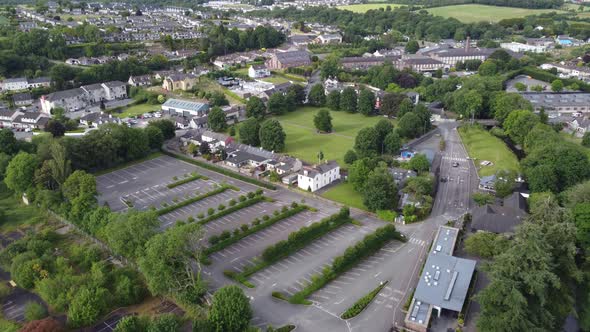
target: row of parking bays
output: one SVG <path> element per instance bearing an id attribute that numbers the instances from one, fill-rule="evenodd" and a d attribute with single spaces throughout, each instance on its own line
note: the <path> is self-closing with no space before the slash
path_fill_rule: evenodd
<path id="1" fill-rule="evenodd" d="M 162 208 L 162 203 L 175 204 L 174 199 L 178 201 L 183 200 L 200 195 L 213 190 L 216 185 L 215 181 L 207 180 L 196 180 L 173 188 L 167 188 L 168 183 L 159 184 L 136 191 L 122 196 L 123 200 L 131 201 L 136 209 L 143 210 L 151 207 Z"/>
<path id="2" fill-rule="evenodd" d="M 117 185 L 125 184 L 133 180 L 141 179 L 141 181 L 152 181 L 155 183 L 161 183 L 161 178 L 156 178 L 152 177 L 155 170 L 165 170 L 166 177 L 171 179 L 175 176 L 180 177 L 195 170 L 194 169 L 196 168 L 188 164 L 184 164 L 174 158 L 168 157 L 160 157 L 155 159 L 149 160 L 112 172 L 102 175 L 97 178 L 97 185 L 109 190 Z"/>
<path id="3" fill-rule="evenodd" d="M 24 322 L 24 314 L 26 303 L 17 303 L 9 300 L 2 304 L 2 309 L 3 315 L 5 319 L 21 323 Z"/>

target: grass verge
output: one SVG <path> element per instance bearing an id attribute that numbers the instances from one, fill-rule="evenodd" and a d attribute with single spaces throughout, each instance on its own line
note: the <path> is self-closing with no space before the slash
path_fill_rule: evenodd
<path id="1" fill-rule="evenodd" d="M 268 183 L 245 176 L 239 174 L 234 172 L 215 165 L 204 162 L 187 157 L 179 154 L 167 151 L 162 152 L 167 155 L 184 161 L 192 164 L 233 178 L 255 185 L 268 189 L 272 190 L 276 190 L 276 186 Z"/>
<path id="2" fill-rule="evenodd" d="M 479 176 L 487 176 L 495 174 L 500 170 L 506 170 L 518 172 L 520 168 L 517 158 L 507 146 L 504 142 L 487 131 L 477 126 L 461 126 L 458 131 L 470 157 L 476 159 L 474 161 L 477 168 Z M 479 164 L 485 160 L 494 163 L 489 166 L 483 166 Z"/>
<path id="3" fill-rule="evenodd" d="M 207 180 L 208 178 L 204 176 L 197 174 L 195 174 L 183 179 L 169 184 L 167 186 L 168 189 L 171 189 L 187 183 L 201 179 L 203 179 Z"/>
<path id="4" fill-rule="evenodd" d="M 160 216 L 194 203 L 204 199 L 221 193 L 229 189 L 232 189 L 239 192 L 239 189 L 233 186 L 227 185 L 222 185 L 221 187 L 201 195 L 196 196 L 180 202 L 176 204 L 171 205 L 161 209 L 157 210 L 157 215 Z"/>
<path id="5" fill-rule="evenodd" d="M 198 221 L 198 224 L 203 225 L 213 220 L 217 219 L 234 212 L 239 210 L 253 205 L 267 199 L 267 198 L 261 195 L 258 195 L 245 201 L 237 204 L 231 207 L 225 209 L 215 214 L 209 216 L 205 218 Z"/>
<path id="6" fill-rule="evenodd" d="M 388 281 L 384 281 L 379 286 L 363 297 L 356 302 L 341 315 L 341 319 L 349 319 L 354 317 L 361 313 L 372 301 L 383 288 L 387 285 Z"/>

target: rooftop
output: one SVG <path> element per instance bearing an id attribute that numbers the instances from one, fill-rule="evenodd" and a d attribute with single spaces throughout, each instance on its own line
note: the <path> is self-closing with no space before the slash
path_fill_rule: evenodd
<path id="1" fill-rule="evenodd" d="M 173 108 L 177 110 L 185 110 L 197 112 L 204 111 L 208 110 L 209 106 L 208 104 L 199 102 L 195 102 L 186 100 L 174 99 L 168 99 L 161 107 L 168 107 Z"/>

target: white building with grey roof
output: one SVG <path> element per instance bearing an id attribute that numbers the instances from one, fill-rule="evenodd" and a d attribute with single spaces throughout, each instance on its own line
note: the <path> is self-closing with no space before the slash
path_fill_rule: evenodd
<path id="1" fill-rule="evenodd" d="M 336 161 L 326 161 L 324 163 L 310 167 L 305 165 L 298 173 L 298 188 L 314 192 L 340 179 L 340 167 Z"/>

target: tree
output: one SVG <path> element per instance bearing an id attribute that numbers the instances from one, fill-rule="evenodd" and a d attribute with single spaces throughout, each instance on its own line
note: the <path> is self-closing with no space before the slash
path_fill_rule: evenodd
<path id="1" fill-rule="evenodd" d="M 29 322 L 43 319 L 44 318 L 48 316 L 47 309 L 41 304 L 36 302 L 30 301 L 32 302 L 28 302 L 25 306 L 24 317 L 25 315 L 25 320 Z"/>
<path id="2" fill-rule="evenodd" d="M 162 147 L 164 140 L 164 136 L 160 128 L 159 128 L 155 126 L 147 126 L 145 130 L 148 140 L 148 144 L 151 149 L 159 149 Z"/>
<path id="3" fill-rule="evenodd" d="M 389 171 L 386 164 L 383 163 L 368 174 L 367 181 L 363 191 L 363 203 L 370 211 L 385 210 L 393 209 L 396 205 L 397 189 L 393 176 Z"/>
<path id="4" fill-rule="evenodd" d="M 478 70 L 478 73 L 482 76 L 492 76 L 496 74 L 498 69 L 496 64 L 495 61 L 491 60 L 485 60 L 480 66 Z"/>
<path id="5" fill-rule="evenodd" d="M 146 279 L 146 282 L 152 295 L 157 296 L 164 296 L 177 295 L 187 291 L 191 292 L 196 291 L 201 292 L 203 286 L 200 274 L 200 260 L 201 250 L 199 246 L 199 240 L 203 235 L 202 228 L 189 225 L 170 228 L 163 233 L 159 233 L 148 240 L 145 245 L 145 250 L 142 256 L 139 260 L 139 267 Z M 196 257 L 197 271 L 193 268 L 193 257 Z"/>
<path id="6" fill-rule="evenodd" d="M 326 98 L 323 85 L 319 83 L 314 85 L 311 87 L 308 97 L 308 103 L 313 106 L 319 106 L 317 107 L 323 106 L 326 102 Z"/>
<path id="7" fill-rule="evenodd" d="M 233 285 L 225 286 L 219 289 L 214 293 L 211 308 L 209 314 L 209 320 L 215 329 L 216 331 L 233 332 L 241 332 L 246 330 L 252 317 L 252 312 L 248 298 L 247 298 L 240 287 Z"/>
<path id="8" fill-rule="evenodd" d="M 94 196 L 97 194 L 96 185 L 96 179 L 93 175 L 81 170 L 76 170 L 67 178 L 63 184 L 62 188 L 62 192 L 65 198 L 71 201 L 78 197 L 83 196 Z"/>
<path id="9" fill-rule="evenodd" d="M 389 154 L 395 155 L 399 154 L 400 150 L 402 146 L 402 141 L 399 135 L 396 130 L 392 130 L 386 137 L 383 143 L 385 152 Z"/>
<path id="10" fill-rule="evenodd" d="M 139 318 L 138 316 L 132 315 L 130 316 L 126 316 L 124 317 L 118 322 L 116 327 L 114 331 L 117 332 L 136 332 L 141 331 L 143 330 L 142 323 Z"/>
<path id="11" fill-rule="evenodd" d="M 170 313 L 171 314 L 166 314 L 156 317 L 151 323 L 148 327 L 146 332 L 180 332 L 181 326 L 178 319 L 175 315 Z"/>
<path id="12" fill-rule="evenodd" d="M 305 90 L 302 85 L 297 84 L 293 84 L 287 88 L 287 95 L 292 95 L 294 101 L 296 105 L 302 105 L 305 101 L 306 94 Z"/>
<path id="13" fill-rule="evenodd" d="M 320 66 L 320 77 L 324 80 L 330 77 L 337 77 L 339 70 L 339 62 L 337 58 L 332 56 L 324 60 Z"/>
<path id="14" fill-rule="evenodd" d="M 82 286 L 75 294 L 69 306 L 68 315 L 69 322 L 72 327 L 78 327 L 90 325 L 96 321 L 107 307 L 107 300 L 110 296 L 107 289 L 101 288 L 93 288 L 86 286 Z"/>
<path id="15" fill-rule="evenodd" d="M 227 122 L 225 114 L 221 108 L 217 107 L 213 107 L 209 113 L 207 122 L 210 129 L 216 132 L 221 132 L 226 130 L 227 126 Z"/>
<path id="16" fill-rule="evenodd" d="M 527 135 L 534 127 L 539 121 L 538 116 L 528 110 L 518 110 L 516 111 L 512 111 L 507 117 L 503 124 L 504 129 L 507 135 L 517 144 L 523 144 Z"/>
<path id="17" fill-rule="evenodd" d="M 274 115 L 280 115 L 286 113 L 287 111 L 285 98 L 282 93 L 278 92 L 276 92 L 271 95 L 268 101 L 268 112 Z"/>
<path id="18" fill-rule="evenodd" d="M 53 137 L 60 137 L 65 135 L 66 129 L 64 125 L 59 121 L 52 119 L 50 120 L 49 120 L 45 128 L 45 131 L 51 133 Z"/>
<path id="19" fill-rule="evenodd" d="M 564 87 L 564 85 L 562 81 L 558 79 L 555 79 L 551 84 L 551 88 L 553 92 L 559 92 L 563 91 Z"/>
<path id="20" fill-rule="evenodd" d="M 18 143 L 13 132 L 9 129 L 3 128 L 5 129 L 0 129 L 0 152 L 5 153 L 9 155 L 11 155 L 17 152 L 18 150 Z"/>
<path id="21" fill-rule="evenodd" d="M 219 91 L 213 91 L 208 99 L 211 106 L 216 107 L 224 106 L 229 105 L 229 102 L 226 97 L 224 93 Z"/>
<path id="22" fill-rule="evenodd" d="M 417 172 L 426 172 L 428 171 L 430 167 L 430 163 L 426 156 L 423 154 L 416 154 L 410 159 L 409 163 L 409 167 Z"/>
<path id="23" fill-rule="evenodd" d="M 314 125 L 319 132 L 323 132 L 328 133 L 332 131 L 332 118 L 329 111 L 326 109 L 320 109 L 316 114 L 314 117 Z"/>
<path id="24" fill-rule="evenodd" d="M 392 132 L 393 130 L 393 125 L 389 120 L 385 119 L 380 119 L 375 126 L 375 128 L 377 135 L 377 143 L 380 150 L 378 151 L 382 152 L 383 149 L 384 151 L 384 143 L 386 136 Z"/>
<path id="25" fill-rule="evenodd" d="M 344 162 L 349 165 L 353 164 L 358 158 L 358 157 L 355 151 L 353 150 L 348 150 L 345 154 L 343 158 Z"/>
<path id="26" fill-rule="evenodd" d="M 397 129 L 398 133 L 401 137 L 410 138 L 414 138 L 418 136 L 421 131 L 421 123 L 420 119 L 416 114 L 412 113 L 407 113 L 400 119 L 398 125 Z"/>
<path id="27" fill-rule="evenodd" d="M 525 85 L 525 84 L 521 82 L 518 82 L 513 86 L 518 90 L 516 91 L 523 92 L 527 91 L 527 85 Z"/>
<path id="28" fill-rule="evenodd" d="M 513 93 L 499 93 L 493 97 L 491 103 L 490 108 L 495 119 L 502 123 L 503 123 L 508 116 L 512 111 L 519 110 L 533 110 L 531 103 L 525 99 L 519 94 Z"/>
<path id="29" fill-rule="evenodd" d="M 348 180 L 352 185 L 354 189 L 358 192 L 362 192 L 367 181 L 369 173 L 373 170 L 375 166 L 373 160 L 369 158 L 362 158 L 364 159 L 359 159 L 353 162 L 351 166 L 349 167 Z"/>
<path id="30" fill-rule="evenodd" d="M 261 99 L 255 96 L 251 96 L 253 97 L 250 97 L 246 104 L 246 116 L 250 118 L 250 117 L 254 117 L 255 118 L 260 119 L 264 118 L 266 111 L 266 107 Z"/>
<path id="31" fill-rule="evenodd" d="M 369 128 L 364 128 L 359 131 L 355 139 L 355 143 L 354 148 L 359 156 L 363 156 L 364 157 L 378 154 L 380 150 L 378 133 L 376 129 L 371 127 L 367 127 Z"/>
<path id="32" fill-rule="evenodd" d="M 403 115 L 414 111 L 414 106 L 415 106 L 412 101 L 408 98 L 404 98 L 400 103 L 398 108 L 397 117 L 399 118 L 403 117 Z"/>
<path id="33" fill-rule="evenodd" d="M 451 110 L 465 118 L 469 118 L 473 117 L 478 118 L 483 107 L 483 98 L 479 92 L 475 90 L 467 90 L 463 88 L 453 93 Z"/>
<path id="34" fill-rule="evenodd" d="M 340 97 L 340 105 L 339 109 L 347 112 L 352 113 L 356 112 L 357 108 L 357 94 L 353 87 L 348 87 L 343 90 Z"/>
<path id="35" fill-rule="evenodd" d="M 414 54 L 421 48 L 416 40 L 411 40 L 409 41 L 408 41 L 405 47 L 405 50 L 407 53 Z"/>
<path id="36" fill-rule="evenodd" d="M 382 98 L 380 108 L 380 113 L 387 116 L 392 117 L 397 116 L 400 109 L 400 106 L 403 100 L 408 99 L 405 95 L 396 93 L 386 93 Z"/>
<path id="37" fill-rule="evenodd" d="M 52 159 L 47 161 L 49 167 L 51 171 L 51 175 L 53 179 L 57 184 L 61 186 L 71 174 L 71 162 L 67 158 L 67 152 L 65 147 L 57 142 L 52 142 L 50 146 L 51 155 Z"/>
<path id="38" fill-rule="evenodd" d="M 375 106 L 375 96 L 373 92 L 367 89 L 362 89 L 359 94 L 358 103 L 358 112 L 362 114 L 367 116 L 372 114 L 374 110 Z"/>
<path id="39" fill-rule="evenodd" d="M 586 147 L 590 147 L 590 132 L 585 132 L 587 133 L 584 133 L 581 144 Z"/>
<path id="40" fill-rule="evenodd" d="M 247 144 L 253 146 L 260 146 L 260 140 L 259 136 L 260 126 L 259 121 L 253 117 L 246 120 L 240 124 L 239 129 L 239 135 L 241 143 Z"/>
<path id="41" fill-rule="evenodd" d="M 269 119 L 262 123 L 259 133 L 259 137 L 262 148 L 269 151 L 280 152 L 284 150 L 285 144 L 286 135 L 279 121 L 275 119 Z"/>
<path id="42" fill-rule="evenodd" d="M 149 126 L 154 126 L 160 129 L 163 135 L 165 140 L 167 140 L 175 137 L 175 131 L 176 129 L 174 123 L 171 121 L 166 119 L 162 119 L 160 120 L 150 121 L 148 125 Z"/>
<path id="43" fill-rule="evenodd" d="M 469 254 L 478 256 L 484 258 L 492 258 L 497 255 L 500 254 L 506 250 L 510 244 L 508 239 L 501 235 L 496 234 L 488 232 L 478 232 L 468 237 L 465 241 L 465 249 Z"/>
<path id="44" fill-rule="evenodd" d="M 207 155 L 211 153 L 211 150 L 209 145 L 208 142 L 204 141 L 199 145 L 199 154 L 203 155 Z"/>
<path id="45" fill-rule="evenodd" d="M 337 111 L 341 110 L 340 109 L 340 100 L 341 94 L 339 90 L 332 90 L 328 95 L 327 97 L 326 106 L 332 110 Z"/>
<path id="46" fill-rule="evenodd" d="M 122 214 L 117 214 L 114 219 L 103 229 L 102 236 L 106 241 L 115 253 L 132 258 L 141 256 L 144 250 L 144 245 L 150 238 L 156 234 L 156 228 L 160 225 L 156 212 L 152 211 L 141 211 L 130 210 L 126 213 Z"/>
<path id="47" fill-rule="evenodd" d="M 31 186 L 34 178 L 35 170 L 39 164 L 39 161 L 35 155 L 24 152 L 20 152 L 9 162 L 4 180 L 8 188 L 19 194 L 26 192 Z"/>
<path id="48" fill-rule="evenodd" d="M 5 176 L 8 165 L 12 157 L 6 153 L 0 152 L 0 180 L 3 180 Z"/>

